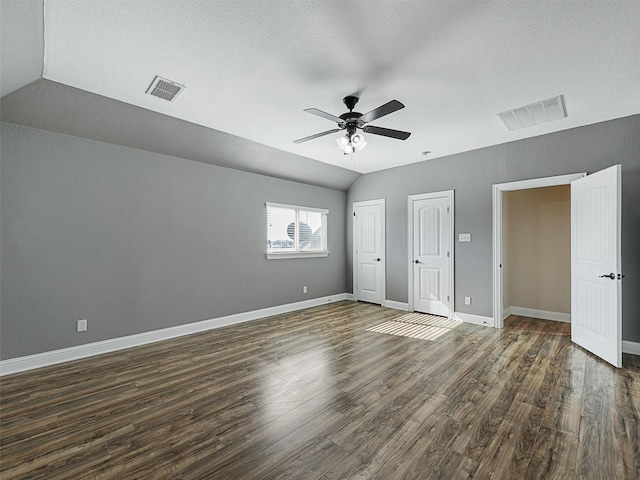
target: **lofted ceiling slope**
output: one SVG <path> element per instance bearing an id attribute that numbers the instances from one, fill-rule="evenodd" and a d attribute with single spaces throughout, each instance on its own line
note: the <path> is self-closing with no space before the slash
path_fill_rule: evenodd
<path id="1" fill-rule="evenodd" d="M 302 157 L 235 136 L 88 92 L 47 80 L 40 79 L 2 98 L 2 121 L 130 147 L 202 162 L 344 191 L 361 175 L 353 171 Z"/>
<path id="2" fill-rule="evenodd" d="M 424 151 L 434 158 L 640 113 L 640 0 L 526 0 L 333 1 L 283 0 L 274 1 L 246 0 L 239 2 L 200 0 L 127 1 L 35 0 L 31 3 L 43 11 L 44 80 L 27 92 L 50 104 L 49 118 L 58 104 L 53 96 L 63 84 L 65 101 L 88 102 L 76 109 L 90 112 L 93 101 L 113 110 L 134 111 L 121 105 L 112 107 L 85 92 L 138 107 L 126 133 L 114 129 L 109 142 L 128 144 L 166 116 L 182 122 L 179 132 L 188 139 L 187 130 L 224 132 L 272 149 L 273 157 L 281 156 L 285 171 L 298 168 L 310 184 L 320 170 L 310 159 L 336 169 L 324 169 L 325 176 L 346 176 L 329 182 L 341 190 L 361 174 L 425 160 Z M 346 112 L 341 98 L 352 93 L 361 96 L 357 111 L 365 112 L 396 98 L 407 107 L 371 123 L 375 125 L 413 132 L 406 142 L 367 134 L 367 148 L 353 155 L 343 155 L 336 147 L 334 134 L 296 145 L 293 140 L 336 127 L 330 121 L 302 112 L 312 106 L 335 115 Z M 512 132 L 507 130 L 495 114 L 561 94 L 565 96 L 568 118 Z M 209 162 L 281 176 L 279 162 L 245 158 L 243 164 L 239 155 L 225 153 L 224 160 L 208 158 Z M 156 74 L 187 86 L 172 103 L 144 94 Z M 168 134 L 153 148 L 188 158 L 202 156 L 187 152 Z M 231 141 L 227 152 L 240 147 Z M 3 33 L 3 68 L 5 63 L 5 37 Z"/>

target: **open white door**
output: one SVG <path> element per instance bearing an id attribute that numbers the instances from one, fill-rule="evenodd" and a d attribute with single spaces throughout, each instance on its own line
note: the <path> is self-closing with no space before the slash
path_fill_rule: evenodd
<path id="1" fill-rule="evenodd" d="M 621 253 L 621 166 L 617 165 L 572 182 L 571 187 L 571 234 L 572 240 L 571 259 L 572 283 L 571 287 L 572 341 L 618 368 L 622 366 L 621 334 L 622 322 Z"/>
<path id="2" fill-rule="evenodd" d="M 382 304 L 384 299 L 385 252 L 384 239 L 385 199 L 354 203 L 354 269 L 354 293 L 355 299 L 376 304 Z"/>

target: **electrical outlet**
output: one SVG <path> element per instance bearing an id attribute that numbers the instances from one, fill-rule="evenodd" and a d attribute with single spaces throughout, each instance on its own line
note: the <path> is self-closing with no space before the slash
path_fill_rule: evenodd
<path id="1" fill-rule="evenodd" d="M 80 332 L 87 331 L 87 319 L 77 320 L 77 332 Z"/>
<path id="2" fill-rule="evenodd" d="M 471 297 L 467 297 L 469 296 L 465 297 L 464 301 L 465 305 L 471 305 Z"/>
<path id="3" fill-rule="evenodd" d="M 303 293 L 306 294 L 307 292 L 307 286 L 303 286 Z"/>
<path id="4" fill-rule="evenodd" d="M 463 234 L 459 234 L 459 242 L 471 242 L 471 235 L 470 233 L 467 233 Z"/>

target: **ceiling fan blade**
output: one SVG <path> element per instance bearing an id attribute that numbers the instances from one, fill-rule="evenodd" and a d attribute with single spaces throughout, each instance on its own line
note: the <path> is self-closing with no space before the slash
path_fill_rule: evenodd
<path id="1" fill-rule="evenodd" d="M 297 144 L 301 143 L 317 138 L 330 134 L 338 132 L 342 129 L 339 128 L 335 128 L 337 129 L 334 129 L 323 132 L 309 136 L 299 139 L 293 141 Z"/>
<path id="2" fill-rule="evenodd" d="M 364 132 L 388 137 L 402 140 L 406 140 L 411 134 L 410 132 L 406 132 L 402 131 L 368 125 L 363 127 Z"/>
<path id="3" fill-rule="evenodd" d="M 305 109 L 304 111 L 312 114 L 332 121 L 339 124 L 341 126 L 346 123 L 345 122 L 345 121 L 339 117 L 330 114 L 315 108 L 308 108 L 310 109 Z"/>
<path id="4" fill-rule="evenodd" d="M 400 102 L 396 100 L 392 100 L 387 103 L 371 111 L 366 113 L 360 117 L 360 120 L 365 123 L 367 123 L 389 114 L 401 109 L 406 106 Z"/>

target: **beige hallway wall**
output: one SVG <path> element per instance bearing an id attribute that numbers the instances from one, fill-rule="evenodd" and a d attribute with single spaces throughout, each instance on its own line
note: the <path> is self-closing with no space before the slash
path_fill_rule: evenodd
<path id="1" fill-rule="evenodd" d="M 506 308 L 512 306 L 563 313 L 570 313 L 570 278 L 570 185 L 504 192 L 503 216 L 504 304 Z"/>

